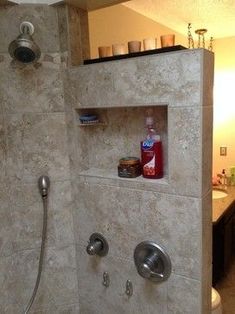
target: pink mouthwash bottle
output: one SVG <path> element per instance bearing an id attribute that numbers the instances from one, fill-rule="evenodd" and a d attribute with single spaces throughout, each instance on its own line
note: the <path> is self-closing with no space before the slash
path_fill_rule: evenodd
<path id="1" fill-rule="evenodd" d="M 141 157 L 142 171 L 143 177 L 151 179 L 157 179 L 163 177 L 163 164 L 162 143 L 160 137 L 157 133 L 154 126 L 154 120 L 152 114 L 152 110 L 148 110 L 148 114 L 145 121 L 147 132 L 145 139 L 141 143 Z"/>

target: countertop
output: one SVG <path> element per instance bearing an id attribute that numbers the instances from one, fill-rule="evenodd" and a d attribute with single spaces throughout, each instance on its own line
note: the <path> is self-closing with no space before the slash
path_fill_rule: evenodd
<path id="1" fill-rule="evenodd" d="M 214 199 L 212 203 L 213 212 L 212 213 L 212 220 L 213 224 L 217 223 L 223 216 L 232 204 L 234 203 L 235 206 L 235 186 L 229 186 L 224 189 L 222 189 L 219 185 L 218 187 L 214 187 L 214 189 L 220 189 L 225 190 L 228 194 L 226 197 L 218 199 Z"/>

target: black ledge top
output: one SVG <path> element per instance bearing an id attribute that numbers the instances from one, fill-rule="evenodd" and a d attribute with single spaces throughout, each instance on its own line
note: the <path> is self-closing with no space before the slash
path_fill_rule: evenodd
<path id="1" fill-rule="evenodd" d="M 106 57 L 102 58 L 98 58 L 94 59 L 84 60 L 84 65 L 89 64 L 105 62 L 131 58 L 136 57 L 150 55 L 168 52 L 170 52 L 187 49 L 187 48 L 180 45 L 176 45 L 176 46 L 167 47 L 156 49 L 143 51 L 139 52 L 131 53 L 115 56 Z"/>

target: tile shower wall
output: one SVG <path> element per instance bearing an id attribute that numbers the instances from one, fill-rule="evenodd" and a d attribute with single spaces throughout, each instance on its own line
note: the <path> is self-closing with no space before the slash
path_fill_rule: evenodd
<path id="1" fill-rule="evenodd" d="M 206 123 L 212 116 L 212 96 L 213 58 L 208 52 L 201 50 L 175 53 L 82 67 L 65 70 L 70 54 L 66 35 L 69 31 L 64 24 L 67 12 L 62 5 L 58 8 L 48 6 L 31 5 L 0 8 L 0 168 L 0 313 L 15 314 L 22 312 L 34 286 L 39 254 L 42 218 L 42 204 L 37 188 L 37 178 L 44 172 L 52 179 L 49 204 L 49 219 L 46 260 L 39 291 L 32 313 L 74 313 L 89 314 L 124 314 L 208 313 L 210 304 L 211 234 L 208 226 L 211 220 L 210 174 L 211 170 L 211 126 Z M 167 138 L 168 169 L 167 177 L 157 183 L 143 180 L 121 180 L 109 172 L 114 166 L 114 152 L 110 138 L 107 146 L 111 151 L 112 163 L 105 175 L 104 168 L 88 169 L 84 167 L 87 149 L 87 133 L 76 126 L 76 109 L 96 108 L 137 107 L 162 104 L 167 108 L 167 115 L 163 114 L 163 133 Z M 151 239 L 166 247 L 172 260 L 173 272 L 168 281 L 160 285 L 154 285 L 137 276 L 132 257 L 134 248 L 140 241 Z M 36 28 L 34 37 L 43 52 L 40 62 L 34 66 L 19 66 L 9 58 L 7 51 L 8 45 L 18 34 L 19 23 L 25 19 L 32 21 Z M 110 249 L 108 257 L 101 259 L 86 255 L 85 248 L 90 234 L 96 231 L 103 233 L 109 241 Z M 125 294 L 125 283 L 127 279 L 133 280 L 134 294 L 130 299 Z M 102 284 L 102 273 L 108 271 L 111 277 L 111 285 L 107 290 Z M 131 121 L 132 133 L 139 123 L 138 110 L 133 109 L 136 122 Z M 114 127 L 121 129 L 124 121 L 117 117 Z M 94 162 L 98 149 L 89 155 L 90 162 Z M 110 135 L 116 140 L 117 134 L 109 128 Z M 102 128 L 99 132 L 99 141 L 102 141 Z M 89 135 L 94 137 L 95 131 L 88 130 Z M 84 56 L 89 50 L 84 43 Z M 80 15 L 70 10 L 70 16 Z M 83 36 L 81 42 L 88 40 Z M 204 173 L 209 177 L 202 179 Z"/>
<path id="2" fill-rule="evenodd" d="M 211 272 L 211 183 L 212 109 L 213 55 L 207 51 L 198 49 L 96 64 L 69 69 L 69 93 L 65 93 L 68 100 L 79 112 L 88 108 L 108 110 L 114 127 L 108 125 L 108 133 L 103 126 L 79 128 L 77 132 L 77 152 L 74 156 L 74 193 L 77 209 L 74 219 L 77 256 L 80 309 L 82 314 L 132 313 L 139 314 L 168 314 L 172 313 L 205 314 L 210 313 Z M 123 132 L 130 135 L 129 142 L 137 138 L 128 130 L 139 129 L 139 121 L 134 113 L 133 118 L 123 119 L 122 112 L 120 117 L 116 108 L 133 107 L 138 111 L 144 106 L 167 106 L 167 116 L 162 116 L 167 129 L 168 172 L 164 179 L 159 180 L 127 179 L 118 179 L 112 153 L 118 150 L 117 162 L 123 152 L 123 138 L 120 138 L 120 146 L 117 140 Z M 152 240 L 165 247 L 171 258 L 173 270 L 168 281 L 159 285 L 151 284 L 138 275 L 133 262 L 134 247 L 143 240 Z M 108 256 L 103 258 L 91 257 L 86 254 L 85 250 L 89 236 L 94 232 L 101 232 L 109 242 L 110 248 Z M 125 296 L 125 285 L 127 278 L 133 282 L 134 293 L 132 297 Z M 106 288 L 101 284 L 104 270 L 110 273 L 110 287 Z M 95 143 L 89 141 L 97 135 L 99 140 Z"/>
<path id="3" fill-rule="evenodd" d="M 62 61 L 66 55 L 66 47 L 60 47 L 57 8 L 40 5 L 19 5 L 21 6 L 0 7 L 0 141 L 0 261 L 0 313 L 15 314 L 22 313 L 31 295 L 36 279 L 41 238 L 43 208 L 37 185 L 37 178 L 43 174 L 48 174 L 51 180 L 51 184 L 48 215 L 49 215 L 45 263 L 38 295 L 31 313 L 79 313 L 78 298 L 77 271 L 75 251 L 72 213 L 73 203 L 71 192 L 70 169 L 68 150 L 67 132 L 62 73 L 64 65 L 61 61 L 60 49 L 63 53 Z M 27 66 L 22 66 L 11 60 L 7 52 L 9 43 L 19 35 L 18 26 L 24 20 L 30 20 L 35 26 L 34 39 L 41 48 L 42 56 L 38 64 Z M 59 16 L 63 16 L 63 7 L 60 8 Z"/>

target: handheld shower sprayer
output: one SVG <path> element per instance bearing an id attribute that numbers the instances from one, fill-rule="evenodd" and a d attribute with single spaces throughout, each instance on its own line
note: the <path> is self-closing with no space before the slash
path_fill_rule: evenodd
<path id="1" fill-rule="evenodd" d="M 50 181 L 48 176 L 41 176 L 38 180 L 38 184 L 39 190 L 41 194 L 42 197 L 45 198 L 47 197 L 49 188 L 50 186 Z"/>
<path id="2" fill-rule="evenodd" d="M 48 197 L 49 191 L 50 181 L 48 176 L 43 176 L 39 177 L 38 182 L 39 191 L 42 197 L 43 207 L 43 221 L 42 238 L 40 254 L 39 260 L 37 277 L 32 295 L 23 313 L 24 314 L 28 314 L 32 305 L 33 305 L 38 289 L 41 277 L 41 275 L 43 267 L 43 263 L 44 259 L 46 242 L 47 234 L 47 222 L 48 216 L 47 218 L 48 204 Z"/>

